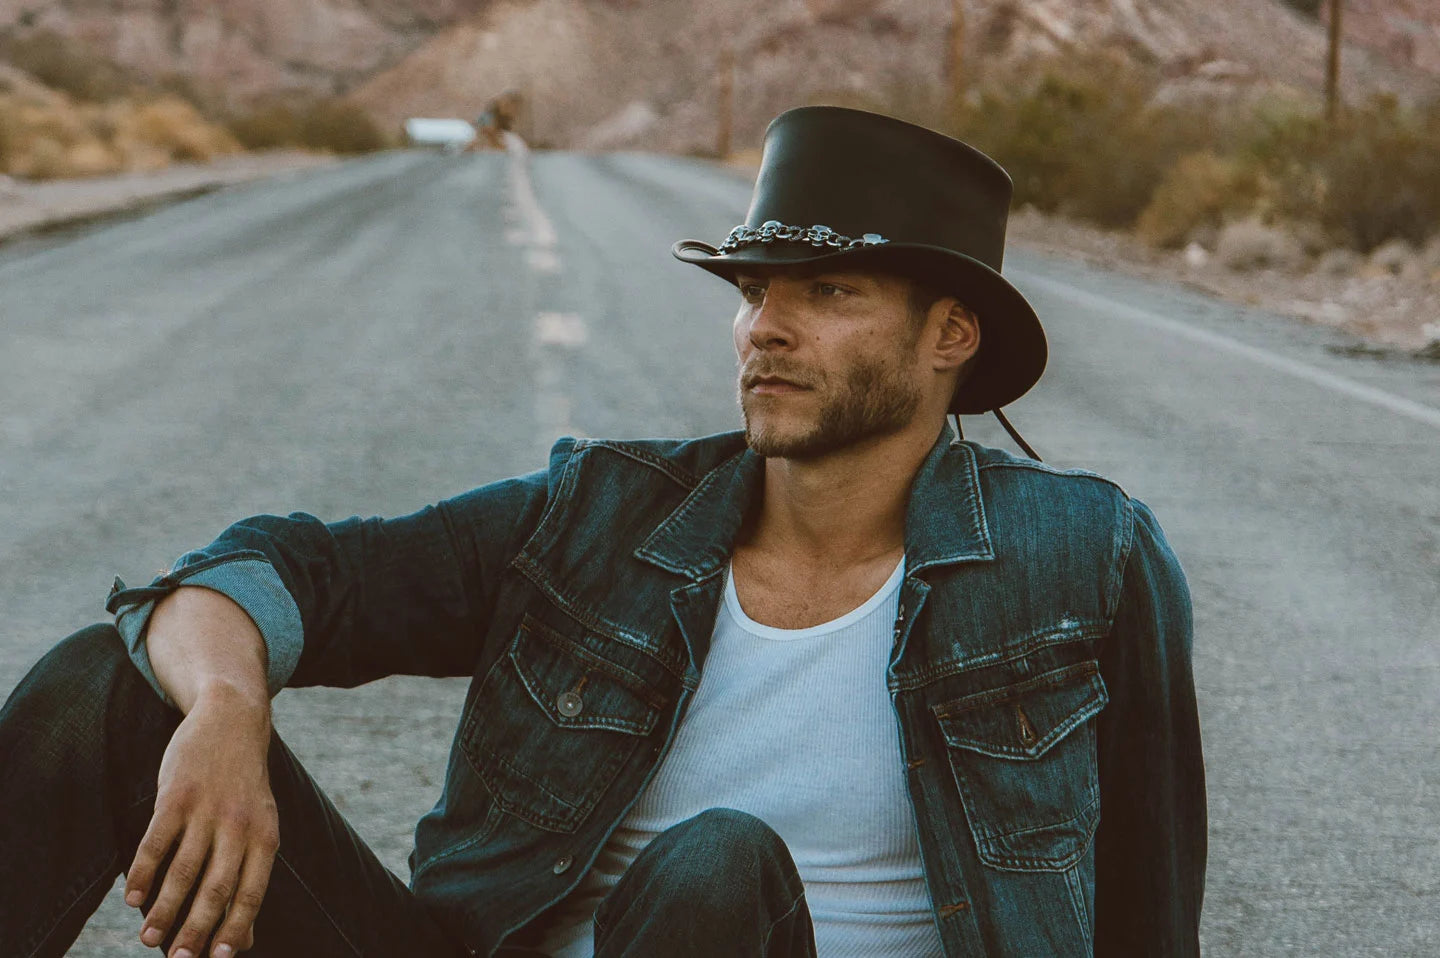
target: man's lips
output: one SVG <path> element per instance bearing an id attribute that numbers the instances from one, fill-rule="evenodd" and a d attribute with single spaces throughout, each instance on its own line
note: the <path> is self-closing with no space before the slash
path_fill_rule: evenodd
<path id="1" fill-rule="evenodd" d="M 751 378 L 747 387 L 751 392 L 766 394 L 772 394 L 785 393 L 805 390 L 810 387 L 779 377 L 773 376 L 764 376 Z"/>

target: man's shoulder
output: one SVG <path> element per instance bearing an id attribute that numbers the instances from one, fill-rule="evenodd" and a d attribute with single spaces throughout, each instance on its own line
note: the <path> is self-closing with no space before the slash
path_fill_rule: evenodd
<path id="1" fill-rule="evenodd" d="M 1033 459 L 1018 456 L 1004 449 L 988 446 L 968 440 L 961 440 L 974 451 L 977 471 L 985 481 L 1050 487 L 1057 490 L 1070 490 L 1080 494 L 1087 492 L 1104 496 L 1115 496 L 1121 499 L 1128 499 L 1129 495 L 1118 481 L 1094 471 L 1078 467 L 1063 468 Z"/>
<path id="2" fill-rule="evenodd" d="M 1078 467 L 1065 468 L 1016 455 L 1006 450 L 962 440 L 974 451 L 977 475 L 986 503 L 997 515 L 1020 514 L 1026 516 L 1030 525 L 1086 527 L 1102 538 L 1118 534 L 1120 540 L 1128 539 L 1138 511 L 1147 508 L 1140 500 L 1132 497 L 1118 481 L 1092 470 Z"/>
<path id="3" fill-rule="evenodd" d="M 694 488 L 707 473 L 745 450 L 746 446 L 744 432 L 739 430 L 687 438 L 645 438 L 633 439 L 565 437 L 558 441 L 552 451 L 552 470 L 568 465 L 578 458 L 601 458 L 612 467 L 623 472 L 629 469 L 659 472 L 688 489 Z"/>

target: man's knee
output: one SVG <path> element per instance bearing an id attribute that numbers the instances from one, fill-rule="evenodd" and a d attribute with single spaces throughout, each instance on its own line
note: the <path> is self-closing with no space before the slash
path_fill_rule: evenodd
<path id="1" fill-rule="evenodd" d="M 112 623 L 103 622 L 84 627 L 58 642 L 25 675 L 0 710 L 0 720 L 15 737 L 59 760 L 65 752 L 92 750 L 96 741 L 110 738 L 101 730 L 117 722 L 133 728 L 125 719 L 139 718 L 138 713 L 168 710 L 128 658 L 123 639 Z"/>
<path id="2" fill-rule="evenodd" d="M 729 808 L 711 808 L 673 826 L 655 839 L 663 856 L 662 868 L 667 884 L 673 886 L 684 885 L 694 892 L 709 895 L 735 891 L 753 882 L 766 887 L 789 882 L 795 874 L 795 867 L 787 847 L 779 835 L 765 822 L 752 814 Z"/>
<path id="3" fill-rule="evenodd" d="M 677 824 L 663 834 L 672 835 L 676 841 L 700 846 L 706 853 L 723 857 L 764 855 L 768 856 L 785 849 L 783 840 L 769 825 L 755 815 L 731 808 L 710 808 Z"/>

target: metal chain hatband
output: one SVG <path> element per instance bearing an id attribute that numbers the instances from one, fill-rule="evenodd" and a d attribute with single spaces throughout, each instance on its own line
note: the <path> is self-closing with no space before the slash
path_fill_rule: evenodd
<path id="1" fill-rule="evenodd" d="M 802 242 L 816 246 L 845 250 L 884 244 L 890 241 L 876 233 L 866 233 L 860 238 L 852 238 L 836 232 L 827 226 L 821 225 L 802 227 L 783 224 L 775 220 L 769 220 L 756 229 L 743 225 L 736 226 L 719 248 L 719 252 L 724 253 L 757 243 L 766 244 L 779 240 Z"/>

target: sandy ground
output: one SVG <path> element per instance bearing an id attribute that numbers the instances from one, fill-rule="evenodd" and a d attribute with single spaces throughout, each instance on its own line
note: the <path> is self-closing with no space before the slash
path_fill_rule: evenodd
<path id="1" fill-rule="evenodd" d="M 1156 249 L 1128 233 L 1108 231 L 1026 208 L 1011 215 L 1007 237 L 1011 243 L 1042 253 L 1082 259 L 1089 264 L 1154 280 L 1176 282 L 1232 302 L 1342 330 L 1356 337 L 1356 352 L 1399 353 L 1440 361 L 1440 329 L 1426 325 L 1440 323 L 1440 282 L 1412 275 L 1394 275 L 1365 263 L 1343 275 L 1328 275 L 1308 266 L 1297 270 L 1267 269 L 1240 272 L 1226 267 L 1212 255 L 1199 263 L 1190 262 L 1183 252 Z"/>
<path id="2" fill-rule="evenodd" d="M 110 215 L 140 210 L 160 202 L 189 197 L 217 188 L 336 162 L 332 156 L 297 150 L 278 150 L 232 155 L 205 164 L 178 164 L 162 170 L 65 180 L 31 182 L 0 175 L 0 241 Z"/>

